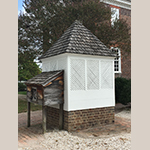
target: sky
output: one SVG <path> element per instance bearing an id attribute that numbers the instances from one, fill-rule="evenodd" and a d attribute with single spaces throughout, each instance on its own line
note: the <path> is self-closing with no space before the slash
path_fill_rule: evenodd
<path id="1" fill-rule="evenodd" d="M 22 8 L 23 0 L 18 0 L 18 15 L 21 9 L 22 12 L 23 10 L 23 6 Z"/>

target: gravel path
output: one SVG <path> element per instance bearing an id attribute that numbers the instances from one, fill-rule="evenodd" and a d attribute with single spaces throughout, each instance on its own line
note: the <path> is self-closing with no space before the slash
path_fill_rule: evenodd
<path id="1" fill-rule="evenodd" d="M 86 139 L 75 136 L 72 136 L 71 133 L 69 133 L 65 131 L 60 131 L 62 132 L 57 131 L 53 131 L 53 132 L 49 134 L 50 133 L 45 134 L 45 139 L 47 140 L 44 140 L 39 143 L 42 147 L 43 150 L 49 149 L 56 150 L 74 150 L 78 149 L 83 150 L 107 150 L 105 149 L 114 150 L 119 150 L 123 149 L 123 150 L 127 149 L 131 149 L 131 138 L 130 134 L 126 134 L 113 137 L 109 138 L 91 139 Z"/>
<path id="2" fill-rule="evenodd" d="M 108 138 L 90 139 L 81 138 L 76 136 L 74 136 L 66 131 L 57 131 L 57 130 L 50 133 L 47 133 L 45 134 L 43 139 L 42 140 L 38 140 L 35 144 L 29 147 L 29 144 L 28 147 L 20 148 L 19 150 L 25 149 L 26 150 L 34 150 L 38 149 L 47 150 L 78 150 L 76 149 L 83 150 L 130 150 L 131 148 L 131 134 L 125 134 L 119 135 L 112 137 Z"/>
<path id="3" fill-rule="evenodd" d="M 131 133 L 125 133 L 114 135 L 110 137 L 104 138 L 100 137 L 94 138 L 84 138 L 73 135 L 71 134 L 73 133 L 69 133 L 66 131 L 62 131 L 54 130 L 50 132 L 45 134 L 44 136 L 35 141 L 27 143 L 27 147 L 19 148 L 19 150 L 40 150 L 38 149 L 47 150 L 90 150 L 130 150 L 131 148 Z M 121 118 L 131 119 L 131 111 L 127 110 L 124 110 L 116 114 L 117 117 L 123 117 Z"/>
<path id="4" fill-rule="evenodd" d="M 115 115 L 115 116 L 128 119 L 131 119 L 131 110 L 129 109 L 125 110 L 124 110 L 116 114 Z"/>

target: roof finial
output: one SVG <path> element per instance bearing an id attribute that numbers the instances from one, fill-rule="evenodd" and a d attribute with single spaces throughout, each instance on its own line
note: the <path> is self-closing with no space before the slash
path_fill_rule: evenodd
<path id="1" fill-rule="evenodd" d="M 75 23 L 78 23 L 83 24 L 83 21 L 78 19 L 78 21 L 76 18 Z"/>

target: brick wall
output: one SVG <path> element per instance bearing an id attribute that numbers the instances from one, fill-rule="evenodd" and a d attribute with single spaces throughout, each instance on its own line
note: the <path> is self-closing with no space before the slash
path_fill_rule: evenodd
<path id="1" fill-rule="evenodd" d="M 128 53 L 124 53 L 122 49 L 121 54 L 121 69 L 122 73 L 115 73 L 115 77 L 121 77 L 129 79 L 131 78 L 131 52 L 130 54 Z M 113 5 L 105 4 L 106 6 L 111 8 L 112 7 L 118 8 L 119 10 L 119 17 L 120 19 L 124 19 L 128 25 L 130 29 L 129 32 L 130 35 L 131 31 L 131 10 L 130 10 L 123 8 L 118 7 Z"/>
<path id="2" fill-rule="evenodd" d="M 124 8 L 120 8 L 120 15 L 128 16 L 131 17 L 131 10 L 126 9 Z"/>
<path id="3" fill-rule="evenodd" d="M 120 8 L 120 12 L 119 16 L 120 14 L 120 19 L 121 19 L 125 20 L 128 25 L 130 29 L 129 33 L 130 32 L 131 34 L 131 10 L 126 9 L 122 8 Z"/>
<path id="4" fill-rule="evenodd" d="M 68 131 L 73 131 L 79 129 L 85 129 L 96 125 L 105 124 L 109 124 L 114 122 L 114 107 L 106 107 L 104 108 L 86 109 L 82 110 L 72 111 L 64 111 L 64 129 Z M 58 128 L 59 117 L 59 113 L 58 109 L 50 107 L 48 107 L 47 112 L 47 128 L 49 128 L 52 126 Z"/>
<path id="5" fill-rule="evenodd" d="M 115 77 L 121 77 L 129 79 L 131 78 L 131 53 L 127 53 L 122 50 L 121 53 L 121 73 L 122 71 L 121 75 L 119 72 L 119 74 L 115 74 Z M 118 6 L 119 10 L 119 17 L 120 19 L 124 19 L 127 23 L 130 29 L 129 32 L 130 35 L 131 31 L 131 10 L 130 10 L 123 8 L 119 8 Z M 113 7 L 112 4 L 111 7 Z"/>
<path id="6" fill-rule="evenodd" d="M 128 53 L 122 52 L 122 63 L 121 67 L 122 71 L 121 77 L 129 79 L 131 78 L 131 53 Z"/>
<path id="7" fill-rule="evenodd" d="M 121 55 L 121 71 L 122 73 L 121 74 L 115 73 L 115 77 L 122 77 L 127 79 L 131 79 L 131 53 L 123 52 L 122 50 Z"/>
<path id="8" fill-rule="evenodd" d="M 131 53 L 126 53 L 122 51 L 121 54 L 121 58 L 122 56 L 121 61 L 121 70 L 122 72 L 121 77 L 127 78 L 127 79 L 131 78 Z M 126 20 L 127 23 L 130 29 L 129 33 L 131 33 L 131 10 L 126 9 L 122 8 L 120 8 L 120 19 L 122 19 Z"/>
<path id="9" fill-rule="evenodd" d="M 59 109 L 58 109 L 51 107 L 47 107 L 46 110 L 47 117 L 46 128 L 49 129 L 52 127 L 53 128 L 59 128 Z"/>

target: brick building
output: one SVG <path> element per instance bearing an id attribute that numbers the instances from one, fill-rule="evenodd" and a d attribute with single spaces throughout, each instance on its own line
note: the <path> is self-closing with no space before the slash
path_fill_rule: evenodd
<path id="1" fill-rule="evenodd" d="M 112 11 L 115 11 L 114 15 L 112 15 L 111 19 L 113 25 L 113 22 L 115 18 L 120 19 L 118 18 L 122 19 L 126 20 L 126 21 L 130 28 L 131 29 L 131 0 L 100 0 L 100 1 L 105 3 L 106 5 L 110 7 Z M 115 76 L 118 77 L 123 77 L 128 79 L 131 78 L 131 53 L 126 53 L 119 49 L 117 49 L 118 53 L 118 56 L 119 54 L 120 58 L 116 59 L 115 64 Z M 131 32 L 131 30 L 129 31 Z"/>

